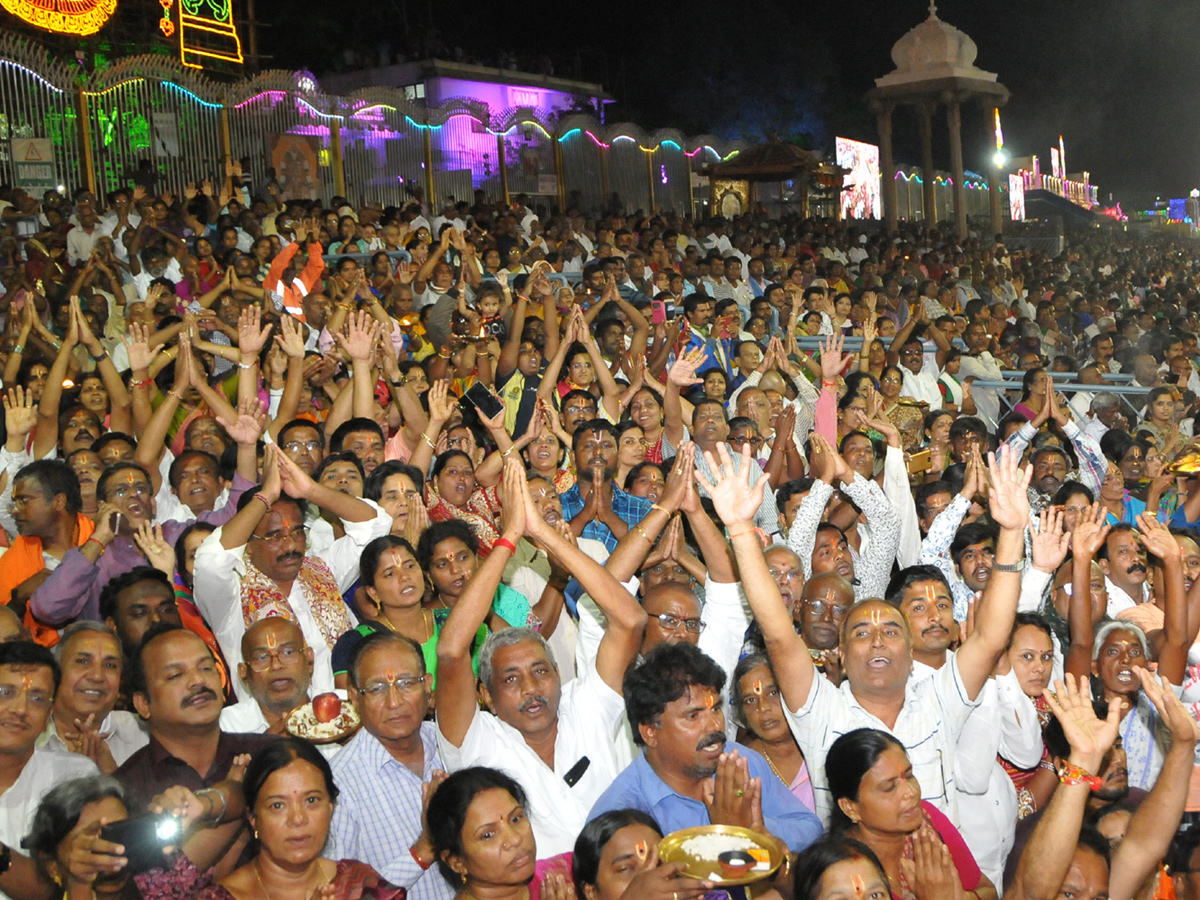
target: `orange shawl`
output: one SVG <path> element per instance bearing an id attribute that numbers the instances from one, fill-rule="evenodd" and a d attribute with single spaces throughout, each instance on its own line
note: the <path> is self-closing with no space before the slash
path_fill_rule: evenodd
<path id="1" fill-rule="evenodd" d="M 10 603 L 14 590 L 25 581 L 45 569 L 41 538 L 18 536 L 0 559 L 0 604 L 6 605 Z M 26 608 L 25 623 L 36 642 L 47 647 L 53 647 L 59 640 L 57 629 L 38 622 Z M 91 519 L 80 513 L 77 517 L 77 532 L 76 547 L 82 547 L 94 532 L 95 526 Z"/>

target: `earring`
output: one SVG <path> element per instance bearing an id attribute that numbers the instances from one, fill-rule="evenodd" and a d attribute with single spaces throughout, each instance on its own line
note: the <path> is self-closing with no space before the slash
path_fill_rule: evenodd
<path id="1" fill-rule="evenodd" d="M 461 878 L 463 885 L 465 885 L 467 881 L 467 877 L 466 873 L 462 873 Z"/>

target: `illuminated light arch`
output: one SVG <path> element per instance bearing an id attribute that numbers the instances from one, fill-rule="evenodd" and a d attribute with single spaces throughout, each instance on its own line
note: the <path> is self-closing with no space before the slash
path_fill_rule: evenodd
<path id="1" fill-rule="evenodd" d="M 52 32 L 85 36 L 96 33 L 112 15 L 116 7 L 116 0 L 0 0 L 0 6 L 24 21 L 37 27 Z"/>

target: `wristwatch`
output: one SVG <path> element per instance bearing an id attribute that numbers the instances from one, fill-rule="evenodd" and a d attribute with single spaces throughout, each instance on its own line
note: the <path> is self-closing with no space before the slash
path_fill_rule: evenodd
<path id="1" fill-rule="evenodd" d="M 1007 564 L 993 563 L 993 571 L 1012 573 L 1023 573 L 1025 566 L 1025 559 L 1023 558 L 1012 564 Z"/>
<path id="2" fill-rule="evenodd" d="M 405 386 L 407 383 L 407 377 L 405 374 L 401 373 L 398 378 L 390 381 L 392 385 L 399 388 Z"/>

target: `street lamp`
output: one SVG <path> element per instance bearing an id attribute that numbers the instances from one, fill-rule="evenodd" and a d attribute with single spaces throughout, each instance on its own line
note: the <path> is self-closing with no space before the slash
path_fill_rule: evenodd
<path id="1" fill-rule="evenodd" d="M 1001 149 L 996 151 L 993 157 L 993 161 L 997 169 L 1003 169 L 1008 161 L 1007 154 Z"/>

